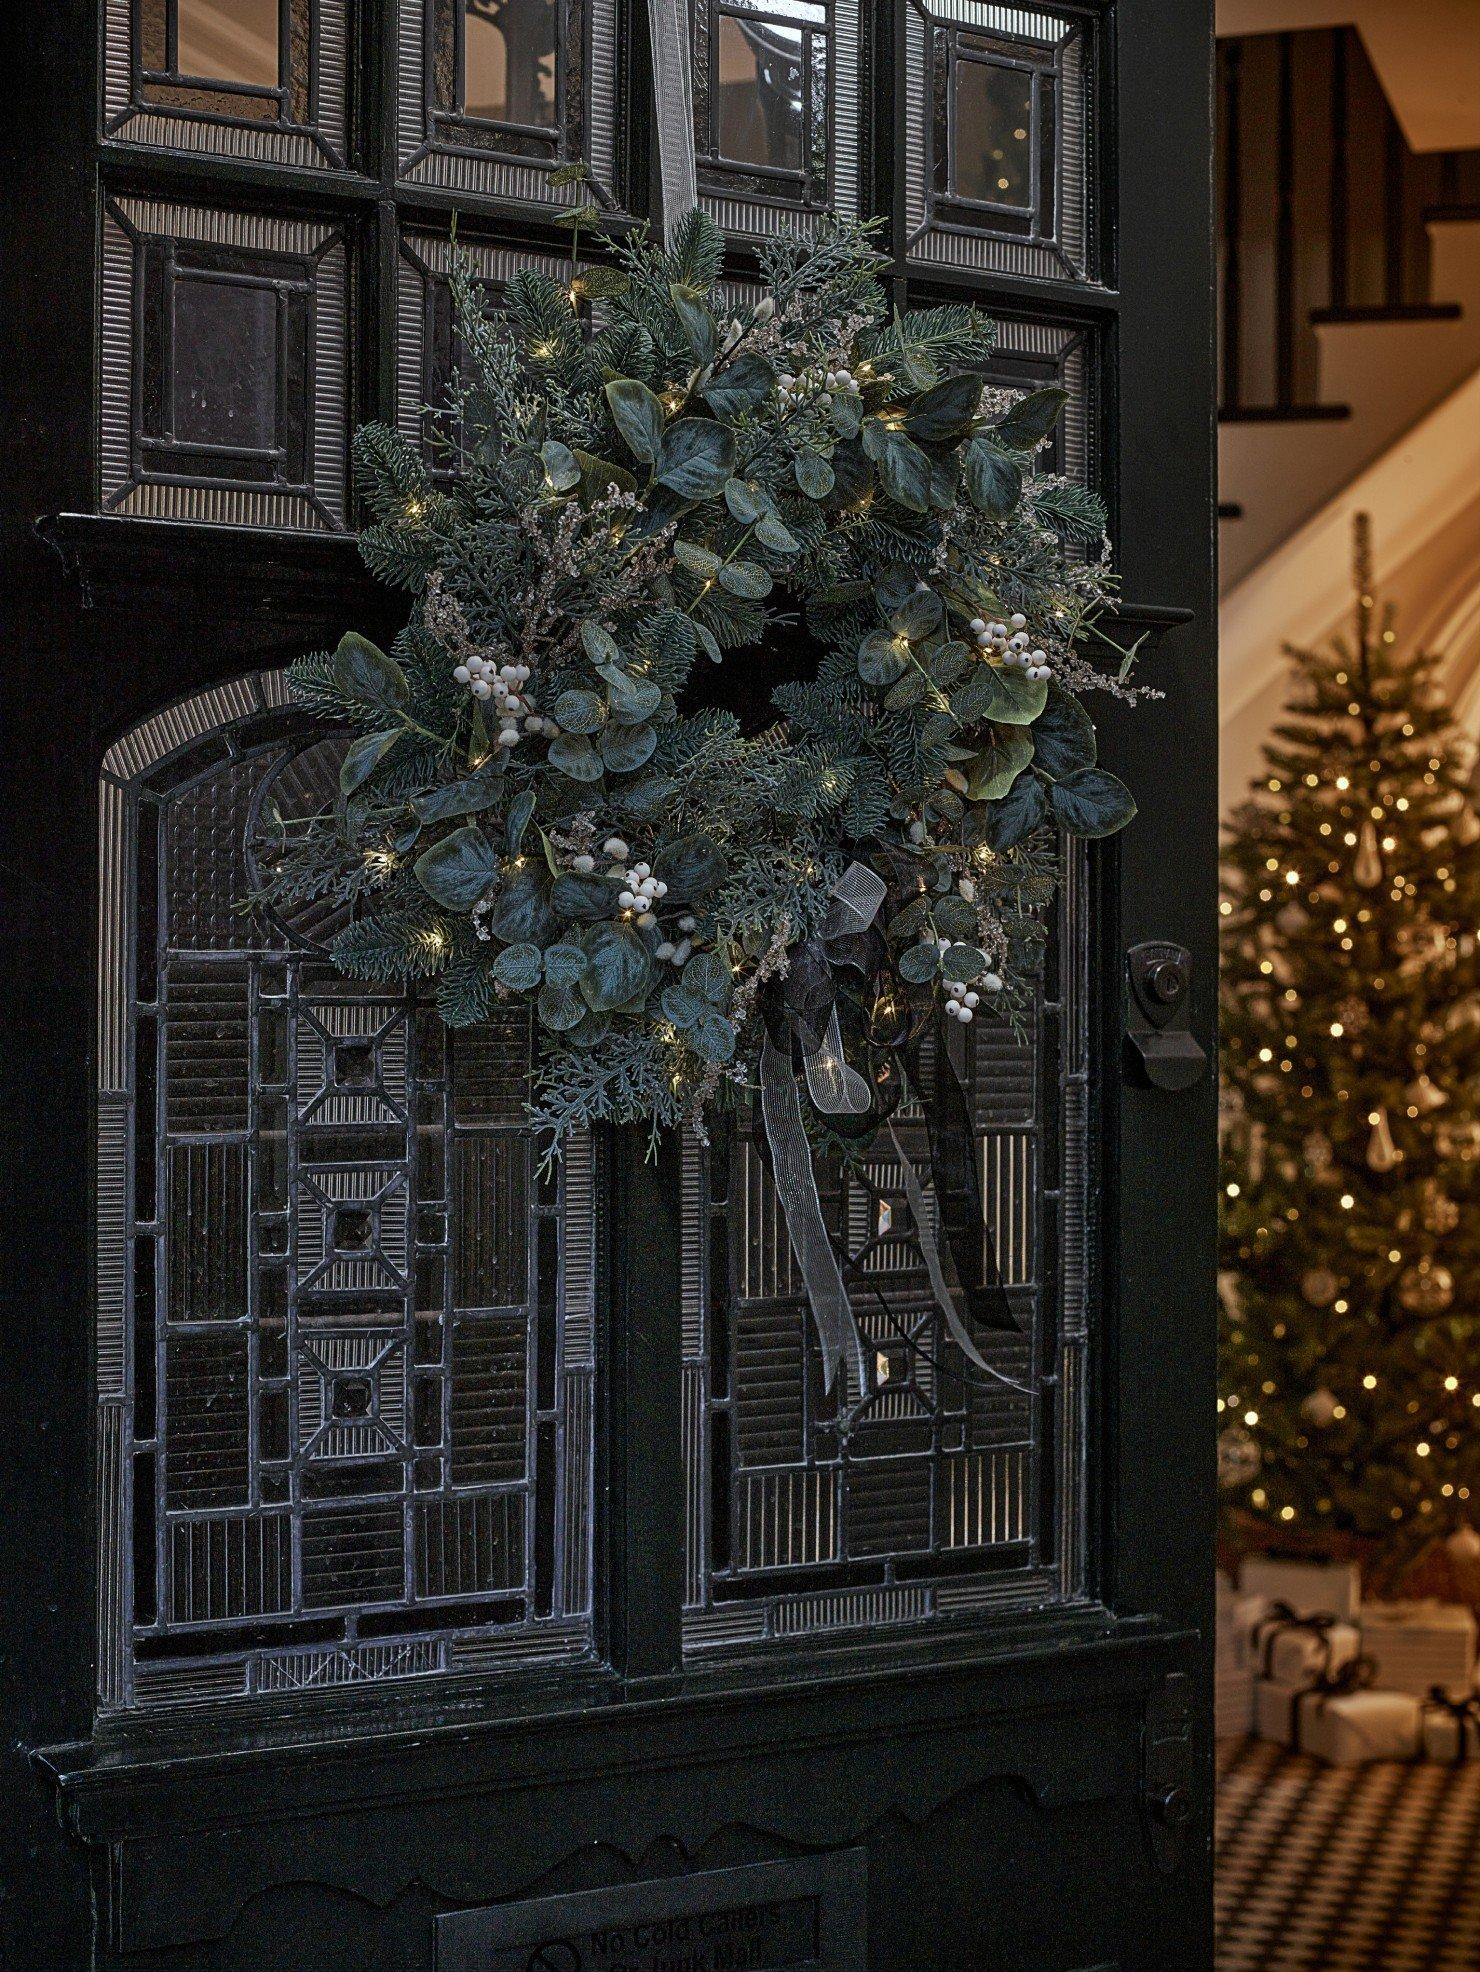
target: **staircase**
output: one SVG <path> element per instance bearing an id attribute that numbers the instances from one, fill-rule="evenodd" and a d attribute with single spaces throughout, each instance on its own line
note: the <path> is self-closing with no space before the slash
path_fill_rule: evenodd
<path id="1" fill-rule="evenodd" d="M 1480 366 L 1480 150 L 1419 154 L 1410 149 L 1354 28 L 1347 27 L 1241 37 L 1219 43 L 1220 347 L 1220 551 L 1222 592 L 1234 590 L 1295 530 Z"/>
<path id="2" fill-rule="evenodd" d="M 1461 715 L 1480 730 L 1480 149 L 1422 153 L 1411 149 L 1354 28 L 1338 27 L 1243 35 L 1219 42 L 1221 711 L 1224 799 L 1240 795 L 1281 704 L 1286 672 L 1282 643 L 1318 643 L 1341 624 L 1347 601 L 1347 539 L 1355 510 L 1373 514 L 1384 591 L 1400 600 L 1405 633 L 1447 657 L 1447 685 Z"/>

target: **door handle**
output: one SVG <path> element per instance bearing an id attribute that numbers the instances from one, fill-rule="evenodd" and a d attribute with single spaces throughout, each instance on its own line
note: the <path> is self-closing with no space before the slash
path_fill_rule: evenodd
<path id="1" fill-rule="evenodd" d="M 1190 1031 L 1190 993 L 1193 957 L 1186 947 L 1167 941 L 1146 941 L 1129 948 L 1126 957 L 1128 987 L 1126 1035 L 1130 1066 L 1155 1088 L 1172 1091 L 1188 1088 L 1200 1079 L 1207 1065 L 1207 1055 Z"/>

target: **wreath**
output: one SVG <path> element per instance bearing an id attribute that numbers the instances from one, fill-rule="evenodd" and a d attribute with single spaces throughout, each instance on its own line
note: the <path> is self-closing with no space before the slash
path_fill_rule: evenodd
<path id="1" fill-rule="evenodd" d="M 983 381 L 994 326 L 969 305 L 889 310 L 866 224 L 766 244 L 755 288 L 737 301 L 722 284 L 723 234 L 693 211 L 665 247 L 630 237 L 562 281 L 525 269 L 492 310 L 465 259 L 451 281 L 463 361 L 449 404 L 428 418 L 430 457 L 384 425 L 357 434 L 357 479 L 371 519 L 359 539 L 368 568 L 415 599 L 390 653 L 355 633 L 289 672 L 297 702 L 350 732 L 333 812 L 263 820 L 261 900 L 279 908 L 330 897 L 349 913 L 331 954 L 343 974 L 378 981 L 433 980 L 442 1018 L 467 1027 L 512 1002 L 532 1006 L 541 1042 L 529 1113 L 551 1151 L 595 1121 L 697 1127 L 738 1088 L 758 1089 L 769 1155 L 832 1368 L 849 1358 L 867 1383 L 809 1167 L 817 1145 L 871 1141 L 910 1093 L 926 1100 L 940 1209 L 958 1263 L 943 1298 L 984 1315 L 981 1216 L 951 1088 L 948 1047 L 921 1045 L 985 1014 L 1018 1021 L 1030 1001 L 1061 834 L 1103 837 L 1131 820 L 1132 795 L 1101 765 L 1082 694 L 1096 687 L 1134 698 L 1128 654 L 1096 628 L 1113 594 L 1102 506 L 1091 492 L 1036 462 L 1067 398 L 1059 387 L 1013 393 Z M 695 666 L 763 662 L 799 630 L 816 653 L 811 675 L 775 686 L 763 730 L 692 700 Z"/>

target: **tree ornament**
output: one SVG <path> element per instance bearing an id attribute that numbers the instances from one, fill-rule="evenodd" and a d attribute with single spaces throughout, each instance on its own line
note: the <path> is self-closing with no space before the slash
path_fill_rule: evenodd
<path id="1" fill-rule="evenodd" d="M 1371 1010 L 1367 1001 L 1355 995 L 1348 995 L 1338 1003 L 1337 1012 L 1347 1038 L 1358 1038 L 1365 1034 L 1371 1024 L 1372 1018 Z"/>
<path id="2" fill-rule="evenodd" d="M 1308 1269 L 1302 1276 L 1300 1284 L 1302 1296 L 1313 1308 L 1328 1308 L 1335 1301 L 1340 1289 L 1340 1280 L 1329 1267 L 1322 1265 Z"/>
<path id="3" fill-rule="evenodd" d="M 1252 1484 L 1262 1470 L 1263 1458 L 1260 1446 L 1246 1427 L 1237 1424 L 1226 1427 L 1217 1439 L 1217 1471 L 1219 1487 L 1224 1490 L 1232 1490 Z"/>
<path id="4" fill-rule="evenodd" d="M 1426 1072 L 1420 1072 L 1404 1091 L 1406 1105 L 1418 1110 L 1421 1115 L 1430 1113 L 1446 1105 L 1449 1099 L 1445 1091 L 1438 1088 Z"/>
<path id="5" fill-rule="evenodd" d="M 1383 881 L 1384 871 L 1375 827 L 1372 818 L 1364 817 L 1359 833 L 1357 852 L 1352 868 L 1352 878 L 1359 888 L 1369 890 L 1377 888 Z"/>
<path id="6" fill-rule="evenodd" d="M 1465 1563 L 1472 1563 L 1480 1559 L 1480 1533 L 1470 1523 L 1465 1522 L 1454 1530 L 1447 1538 L 1446 1547 L 1455 1560 Z"/>
<path id="7" fill-rule="evenodd" d="M 1480 815 L 1466 802 L 1449 822 L 1449 832 L 1453 841 L 1459 846 L 1468 848 L 1480 841 Z"/>
<path id="8" fill-rule="evenodd" d="M 1338 1398 L 1328 1389 L 1323 1386 L 1308 1394 L 1301 1403 L 1301 1412 L 1309 1421 L 1318 1427 L 1323 1428 L 1333 1421 L 1336 1411 L 1340 1408 Z"/>
<path id="9" fill-rule="evenodd" d="M 1453 1301 L 1454 1279 L 1448 1267 L 1427 1257 L 1404 1271 L 1398 1283 L 1398 1300 L 1407 1312 L 1427 1317 L 1443 1313 Z"/>
<path id="10" fill-rule="evenodd" d="M 1380 1174 L 1391 1172 L 1402 1160 L 1402 1153 L 1394 1141 L 1386 1105 L 1380 1105 L 1372 1113 L 1372 1126 L 1366 1150 L 1366 1162 L 1370 1170 Z"/>
<path id="11" fill-rule="evenodd" d="M 1441 1237 L 1452 1233 L 1459 1224 L 1460 1206 L 1448 1196 L 1431 1180 L 1425 1184 L 1421 1210 L 1423 1224 L 1426 1230 Z"/>
<path id="12" fill-rule="evenodd" d="M 1316 1183 L 1327 1184 L 1335 1182 L 1338 1175 L 1334 1165 L 1334 1150 L 1330 1138 L 1322 1131 L 1316 1130 L 1308 1133 L 1303 1140 L 1302 1151 L 1307 1171 Z"/>

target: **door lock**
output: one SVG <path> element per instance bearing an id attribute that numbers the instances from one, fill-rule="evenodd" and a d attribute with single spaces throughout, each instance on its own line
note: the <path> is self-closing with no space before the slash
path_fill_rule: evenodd
<path id="1" fill-rule="evenodd" d="M 1169 1091 L 1185 1089 L 1201 1079 L 1208 1058 L 1190 1031 L 1191 952 L 1181 945 L 1167 941 L 1145 941 L 1130 948 L 1127 954 L 1128 997 L 1127 1008 L 1127 1046 L 1131 1064 L 1152 1086 Z"/>

